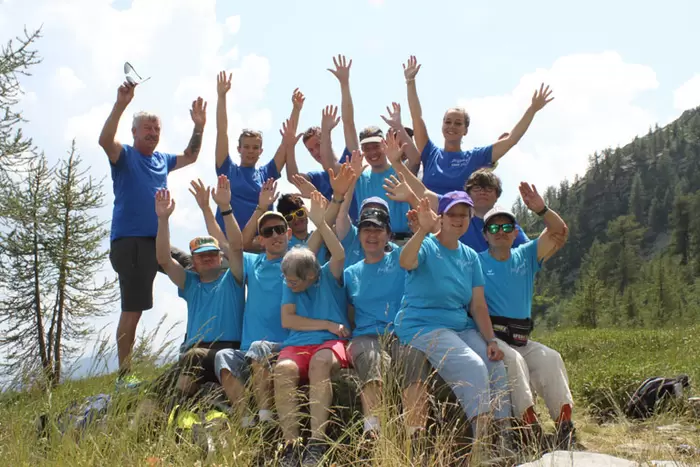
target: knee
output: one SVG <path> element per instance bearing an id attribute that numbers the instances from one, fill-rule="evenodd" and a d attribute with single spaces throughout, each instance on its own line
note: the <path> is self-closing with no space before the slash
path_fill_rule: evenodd
<path id="1" fill-rule="evenodd" d="M 314 354 L 311 359 L 309 365 L 309 377 L 315 379 L 319 377 L 323 378 L 329 376 L 333 367 L 333 355 L 330 350 L 326 351 L 322 350 Z"/>
<path id="2" fill-rule="evenodd" d="M 297 380 L 299 375 L 299 371 L 298 367 L 294 361 L 288 360 L 282 360 L 275 365 L 274 372 L 274 376 L 275 384 L 288 384 L 293 382 Z"/>

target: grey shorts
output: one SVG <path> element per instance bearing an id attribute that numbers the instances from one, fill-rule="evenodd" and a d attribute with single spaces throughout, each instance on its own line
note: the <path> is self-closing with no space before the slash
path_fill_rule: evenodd
<path id="1" fill-rule="evenodd" d="M 221 383 L 221 370 L 228 370 L 235 377 L 245 385 L 250 377 L 251 362 L 256 362 L 261 364 L 271 370 L 279 352 L 281 347 L 280 343 L 265 341 L 256 341 L 252 343 L 247 351 L 228 349 L 217 352 L 215 359 L 214 366 L 216 375 Z"/>
<path id="2" fill-rule="evenodd" d="M 394 335 L 366 335 L 353 338 L 348 347 L 348 353 L 353 366 L 357 373 L 362 385 L 376 381 L 382 381 L 387 375 L 394 374 L 398 379 L 401 388 L 405 388 L 414 383 L 429 380 L 432 368 L 423 353 L 409 346 L 402 346 Z"/>

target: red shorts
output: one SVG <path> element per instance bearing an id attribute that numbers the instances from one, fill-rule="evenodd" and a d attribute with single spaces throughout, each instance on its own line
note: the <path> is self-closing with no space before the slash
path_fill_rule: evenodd
<path id="1" fill-rule="evenodd" d="M 297 366 L 299 370 L 299 375 L 300 381 L 306 381 L 308 377 L 309 364 L 314 354 L 323 349 L 330 349 L 336 357 L 339 363 L 341 368 L 349 368 L 349 360 L 346 351 L 347 340 L 330 340 L 318 345 L 289 346 L 282 349 L 279 354 L 277 361 L 287 359 L 293 361 Z"/>

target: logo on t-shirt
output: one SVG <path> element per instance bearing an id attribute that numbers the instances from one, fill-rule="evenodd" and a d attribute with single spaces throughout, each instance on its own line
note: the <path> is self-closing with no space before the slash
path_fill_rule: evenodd
<path id="1" fill-rule="evenodd" d="M 526 273 L 527 269 L 527 265 L 524 263 L 520 263 L 511 267 L 511 273 L 517 275 L 523 275 Z"/>

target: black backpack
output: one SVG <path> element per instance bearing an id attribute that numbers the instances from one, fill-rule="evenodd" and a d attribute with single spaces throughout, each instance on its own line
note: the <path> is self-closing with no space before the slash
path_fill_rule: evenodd
<path id="1" fill-rule="evenodd" d="M 655 412 L 660 403 L 671 400 L 678 400 L 682 398 L 684 389 L 690 386 L 688 375 L 681 375 L 672 378 L 656 377 L 648 378 L 639 386 L 626 405 L 625 410 L 626 417 L 637 419 L 645 419 L 651 417 Z"/>

